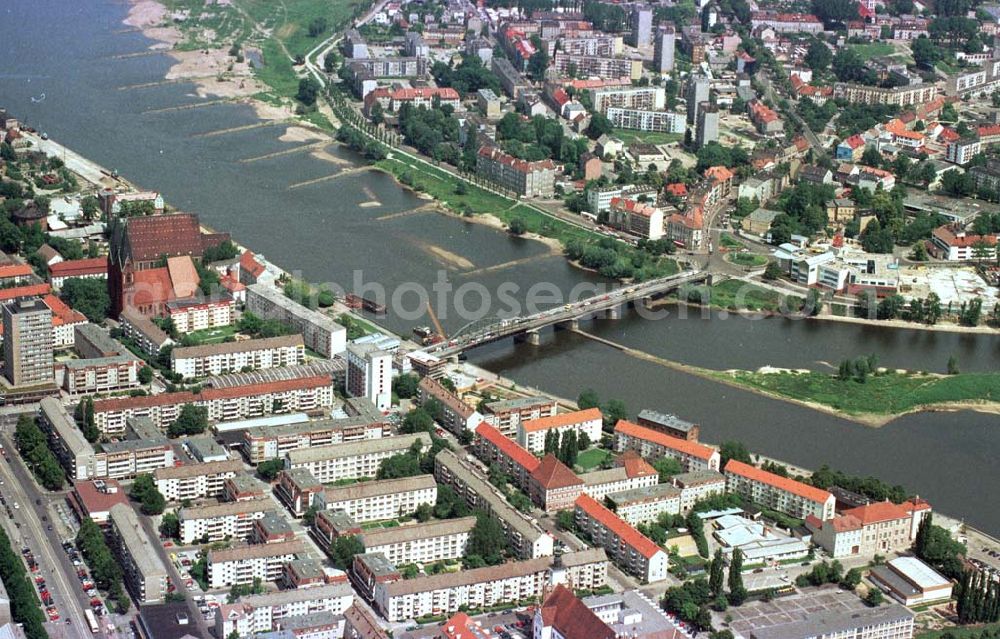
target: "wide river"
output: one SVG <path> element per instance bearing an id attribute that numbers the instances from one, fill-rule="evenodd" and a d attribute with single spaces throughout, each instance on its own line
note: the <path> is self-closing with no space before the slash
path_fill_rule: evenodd
<path id="1" fill-rule="evenodd" d="M 242 161 L 303 144 L 280 140 L 285 126 L 226 131 L 259 121 L 249 107 L 232 103 L 185 110 L 162 110 L 202 102 L 189 83 L 160 83 L 172 61 L 164 55 L 127 56 L 151 46 L 141 34 L 123 28 L 126 3 L 39 0 L 2 3 L 0 18 L 5 27 L 0 46 L 0 105 L 64 144 L 142 186 L 159 190 L 172 206 L 199 213 L 205 223 L 225 231 L 283 267 L 316 282 L 332 282 L 351 289 L 355 280 L 379 284 L 401 301 L 384 322 L 400 333 L 427 322 L 417 287 L 429 287 L 440 278 L 456 288 L 479 282 L 494 296 L 501 285 L 511 287 L 508 299 L 520 304 L 531 287 L 545 286 L 567 293 L 578 284 L 604 285 L 604 281 L 573 268 L 541 243 L 514 239 L 496 230 L 425 210 L 403 215 L 426 204 L 378 173 L 358 172 L 302 185 L 352 167 L 355 158 L 333 146 L 327 150 L 340 160 L 335 163 L 303 152 L 250 162 Z M 878 430 L 679 373 L 569 333 L 547 334 L 541 347 L 502 343 L 469 354 L 473 362 L 521 382 L 571 398 L 589 386 L 606 398 L 623 398 L 633 414 L 644 407 L 668 411 L 701 424 L 705 441 L 738 438 L 760 453 L 811 468 L 822 464 L 904 485 L 932 501 L 936 508 L 1000 535 L 1000 471 L 1000 418 L 971 412 L 931 413 L 903 417 Z M 648 321 L 633 317 L 584 323 L 586 330 L 662 357 L 711 368 L 753 368 L 765 365 L 825 369 L 845 358 L 875 352 L 883 365 L 942 371 L 950 355 L 957 355 L 963 370 L 996 370 L 1000 359 L 1000 336 L 966 335 L 777 319 L 760 320 L 678 317 L 675 312 L 666 320 Z M 454 296 L 440 301 L 431 298 L 447 329 L 455 331 L 471 317 L 457 312 Z M 459 301 L 474 313 L 480 302 L 474 290 Z"/>

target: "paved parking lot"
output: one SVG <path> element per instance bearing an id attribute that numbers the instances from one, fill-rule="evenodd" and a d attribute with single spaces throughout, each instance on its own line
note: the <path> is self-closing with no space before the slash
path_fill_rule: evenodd
<path id="1" fill-rule="evenodd" d="M 845 613 L 866 607 L 863 601 L 855 595 L 841 591 L 835 585 L 818 590 L 777 599 L 770 602 L 756 602 L 737 608 L 730 608 L 726 612 L 733 620 L 729 627 L 734 633 L 747 635 L 754 629 L 785 623 L 804 620 L 817 613 L 828 610 L 837 610 Z"/>

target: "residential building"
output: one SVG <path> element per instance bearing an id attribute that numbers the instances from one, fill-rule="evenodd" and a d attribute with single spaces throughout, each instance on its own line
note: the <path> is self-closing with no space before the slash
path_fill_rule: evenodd
<path id="1" fill-rule="evenodd" d="M 976 191 L 991 190 L 995 192 L 1000 188 L 1000 164 L 994 160 L 988 160 L 986 166 L 975 166 L 967 170 L 967 174 L 971 177 L 975 185 Z"/>
<path id="2" fill-rule="evenodd" d="M 710 96 L 710 79 L 703 75 L 693 75 L 688 80 L 686 95 L 687 113 L 687 121 L 689 125 L 695 125 L 697 122 L 698 111 L 701 104 L 709 102 Z"/>
<path id="3" fill-rule="evenodd" d="M 110 520 L 110 509 L 117 504 L 129 505 L 128 495 L 117 481 L 109 479 L 93 479 L 95 480 L 77 481 L 73 482 L 73 488 L 68 500 L 75 513 L 80 521 L 86 518 L 103 527 L 107 525 Z"/>
<path id="4" fill-rule="evenodd" d="M 67 279 L 106 279 L 108 271 L 108 259 L 103 257 L 68 260 L 54 264 L 49 267 L 49 280 L 53 290 L 60 290 Z"/>
<path id="5" fill-rule="evenodd" d="M 111 545 L 122 571 L 125 584 L 133 597 L 141 604 L 155 603 L 164 600 L 168 589 L 168 573 L 155 546 L 142 526 L 137 515 L 130 505 L 118 503 L 110 508 L 109 528 Z"/>
<path id="6" fill-rule="evenodd" d="M 450 450 L 441 450 L 435 458 L 435 477 L 439 483 L 451 486 L 459 496 L 465 499 L 470 508 L 483 510 L 501 524 L 508 539 L 514 555 L 522 559 L 527 559 L 547 556 L 553 554 L 553 538 L 536 524 L 509 504 L 505 497 L 501 494 L 471 467 Z"/>
<path id="7" fill-rule="evenodd" d="M 520 601 L 540 595 L 552 583 L 572 582 L 574 588 L 591 589 L 600 587 L 606 583 L 607 569 L 607 556 L 601 548 L 567 553 L 557 559 L 542 557 L 476 569 L 442 573 L 438 575 L 375 583 L 372 602 L 377 611 L 391 623 L 431 615 L 450 614 L 458 611 L 459 607 L 483 608 L 506 602 Z"/>
<path id="8" fill-rule="evenodd" d="M 663 237 L 664 231 L 664 215 L 661 208 L 628 199 L 614 198 L 611 202 L 608 223 L 613 227 L 644 239 L 657 240 Z"/>
<path id="9" fill-rule="evenodd" d="M 723 474 L 715 470 L 704 470 L 678 474 L 671 477 L 671 483 L 681 490 L 680 497 L 680 504 L 681 512 L 685 514 L 689 512 L 697 502 L 712 496 L 726 493 L 726 479 Z"/>
<path id="10" fill-rule="evenodd" d="M 268 495 L 258 498 L 236 502 L 220 502 L 182 508 L 177 513 L 180 524 L 180 541 L 186 546 L 204 538 L 210 541 L 219 541 L 230 538 L 246 540 L 250 538 L 254 520 L 261 518 L 267 513 L 274 510 L 275 504 Z"/>
<path id="11" fill-rule="evenodd" d="M 304 363 L 305 349 L 301 335 L 288 335 L 275 337 L 195 346 L 174 348 L 171 353 L 171 369 L 185 378 L 196 378 L 242 371 L 246 369 L 267 369 Z"/>
<path id="12" fill-rule="evenodd" d="M 717 142 L 719 137 L 719 111 L 717 106 L 705 102 L 698 105 L 695 140 L 697 148 L 701 148 L 710 142 Z"/>
<path id="13" fill-rule="evenodd" d="M 411 515 L 423 504 L 434 505 L 437 498 L 437 485 L 432 475 L 421 475 L 412 477 L 363 482 L 342 486 L 328 487 L 317 496 L 315 505 L 321 509 L 332 510 L 343 510 L 358 523 L 392 519 L 406 515 Z"/>
<path id="14" fill-rule="evenodd" d="M 826 209 L 828 221 L 832 223 L 844 223 L 849 222 L 854 219 L 856 212 L 856 206 L 853 200 L 846 198 L 837 198 L 826 202 Z"/>
<path id="15" fill-rule="evenodd" d="M 755 126 L 758 132 L 764 135 L 779 135 L 784 133 L 784 124 L 776 112 L 758 100 L 752 100 L 747 104 L 750 120 Z"/>
<path id="16" fill-rule="evenodd" d="M 283 292 L 276 288 L 263 283 L 247 285 L 246 310 L 264 319 L 278 320 L 289 325 L 302 334 L 305 346 L 325 357 L 331 357 L 346 351 L 346 329 L 322 313 L 308 308 L 288 298 Z"/>
<path id="17" fill-rule="evenodd" d="M 995 261 L 997 254 L 997 235 L 979 235 L 967 231 L 959 224 L 950 224 L 939 227 L 932 232 L 931 241 L 931 252 L 941 259 L 952 261 L 966 261 L 970 260 L 987 261 Z"/>
<path id="18" fill-rule="evenodd" d="M 619 420 L 615 427 L 615 450 L 621 452 L 632 450 L 647 459 L 657 459 L 663 457 L 669 457 L 678 460 L 686 472 L 708 470 L 719 470 L 720 455 L 717 451 L 707 446 L 691 441 L 682 439 L 624 420 Z"/>
<path id="19" fill-rule="evenodd" d="M 530 162 L 513 157 L 496 148 L 484 146 L 478 151 L 477 162 L 477 175 L 505 189 L 513 192 L 520 197 L 551 197 L 554 192 L 554 182 L 556 166 L 551 160 Z"/>
<path id="20" fill-rule="evenodd" d="M 207 557 L 209 587 L 213 589 L 227 588 L 233 585 L 250 584 L 256 579 L 266 582 L 278 580 L 282 575 L 284 565 L 306 551 L 302 541 L 296 540 L 272 544 L 245 545 L 219 550 L 209 550 Z M 311 588 L 304 592 L 311 592 Z"/>
<path id="21" fill-rule="evenodd" d="M 354 603 L 344 613 L 345 620 L 344 639 L 390 639 L 389 635 L 379 624 L 378 620 L 363 606 Z"/>
<path id="22" fill-rule="evenodd" d="M 225 480 L 234 476 L 242 470 L 242 464 L 237 459 L 166 467 L 154 470 L 153 475 L 157 488 L 167 501 L 181 501 L 208 498 L 219 498 L 223 493 Z"/>
<path id="23" fill-rule="evenodd" d="M 610 108 L 614 107 L 631 110 L 650 111 L 662 111 L 665 107 L 665 92 L 663 88 L 654 86 L 636 87 L 629 85 L 622 86 L 602 86 L 589 89 L 593 111 L 606 114 Z"/>
<path id="24" fill-rule="evenodd" d="M 164 429 L 178 418 L 182 405 L 189 404 L 206 407 L 209 421 L 231 421 L 272 414 L 302 412 L 332 407 L 334 398 L 330 376 L 315 376 L 225 388 L 207 388 L 196 394 L 186 391 L 144 396 L 97 400 L 94 405 L 95 425 L 105 435 L 111 437 L 122 434 L 128 417 L 149 417 L 157 428 Z"/>
<path id="25" fill-rule="evenodd" d="M 671 73 L 674 69 L 674 65 L 676 41 L 676 31 L 674 25 L 669 23 L 665 24 L 661 23 L 654 36 L 654 70 L 659 73 Z"/>
<path id="26" fill-rule="evenodd" d="M 442 414 L 438 422 L 446 429 L 457 435 L 473 430 L 482 422 L 482 417 L 476 409 L 466 403 L 456 394 L 431 377 L 425 377 L 419 382 L 420 402 L 421 406 L 432 399 L 437 401 L 441 407 Z"/>
<path id="27" fill-rule="evenodd" d="M 591 442 L 600 442 L 603 417 L 599 407 L 590 409 L 558 414 L 541 418 L 523 421 L 518 425 L 518 444 L 532 453 L 542 453 L 545 448 L 545 437 L 551 432 L 557 433 L 560 437 L 564 437 L 566 433 L 572 431 L 578 438 L 585 434 Z"/>
<path id="28" fill-rule="evenodd" d="M 509 60 L 503 57 L 492 57 L 491 66 L 491 70 L 500 79 L 501 85 L 507 95 L 516 100 L 520 97 L 521 93 L 530 88 L 530 84 L 526 78 L 515 68 Z"/>
<path id="29" fill-rule="evenodd" d="M 421 563 L 428 564 L 443 560 L 457 559 L 465 556 L 469 536 L 476 522 L 476 517 L 466 517 L 458 519 L 436 520 L 410 526 L 378 529 L 366 531 L 361 535 L 366 552 L 380 552 L 394 565 L 401 566 L 412 563 Z"/>
<path id="30" fill-rule="evenodd" d="M 552 453 L 547 453 L 529 477 L 528 493 L 534 503 L 547 512 L 551 512 L 571 508 L 584 487 L 584 481 L 576 475 Z"/>
<path id="31" fill-rule="evenodd" d="M 313 506 L 316 499 L 324 490 L 324 486 L 306 468 L 282 469 L 277 478 L 277 485 L 273 491 L 295 517 L 302 517 L 309 508 Z"/>
<path id="32" fill-rule="evenodd" d="M 806 527 L 812 532 L 813 542 L 828 552 L 834 559 L 852 556 L 871 557 L 904 550 L 913 545 L 920 522 L 931 512 L 930 504 L 917 498 L 897 505 L 887 501 L 859 506 L 845 510 L 831 519 L 823 521 L 814 516 L 806 517 Z"/>
<path id="33" fill-rule="evenodd" d="M 607 498 L 614 506 L 614 512 L 623 520 L 631 526 L 655 522 L 661 514 L 679 514 L 681 510 L 681 489 L 669 484 L 654 484 L 649 486 L 608 494 Z"/>
<path id="34" fill-rule="evenodd" d="M 354 595 L 349 583 L 338 583 L 303 589 L 294 589 L 240 597 L 237 603 L 221 605 L 215 609 L 215 636 L 219 639 L 225 639 L 235 632 L 241 637 L 278 630 L 289 620 L 305 617 L 319 613 L 345 614 L 353 608 Z"/>
<path id="35" fill-rule="evenodd" d="M 748 500 L 774 510 L 802 519 L 811 515 L 822 521 L 826 521 L 834 517 L 835 498 L 829 492 L 792 479 L 774 474 L 736 460 L 730 460 L 724 469 L 727 485 L 727 491 L 739 494 Z"/>
<path id="36" fill-rule="evenodd" d="M 655 132 L 683 134 L 686 129 L 685 116 L 679 113 L 660 111 L 629 109 L 618 107 L 608 107 L 606 116 L 615 128 Z"/>
<path id="37" fill-rule="evenodd" d="M 750 632 L 750 639 L 808 639 L 849 637 L 853 639 L 912 639 L 914 629 L 914 614 L 899 604 L 892 604 L 888 606 L 855 609 L 848 612 L 838 609 L 829 609 L 811 613 L 807 620 L 787 622 L 755 629 Z"/>
<path id="38" fill-rule="evenodd" d="M 215 298 L 207 298 L 199 294 L 188 297 L 172 299 L 164 302 L 162 311 L 172 322 L 178 333 L 185 334 L 215 328 L 231 326 L 235 320 L 235 299 L 227 293 L 219 293 Z"/>
<path id="39" fill-rule="evenodd" d="M 498 430 L 484 420 L 477 428 L 473 444 L 476 456 L 489 467 L 497 466 L 510 477 L 513 484 L 523 491 L 528 490 L 530 476 L 539 465 L 539 459 L 520 446 L 513 440 L 505 436 Z"/>
<path id="40" fill-rule="evenodd" d="M 81 313 L 71 308 L 55 295 L 49 294 L 42 298 L 43 303 L 48 306 L 52 313 L 53 339 L 54 348 L 58 349 L 71 347 L 75 345 L 75 328 L 86 324 L 89 320 Z"/>
<path id="41" fill-rule="evenodd" d="M 61 463 L 69 478 L 74 481 L 78 481 L 107 477 L 106 459 L 96 453 L 92 445 L 86 440 L 81 431 L 60 400 L 54 397 L 45 397 L 40 401 L 39 425 L 47 433 L 49 446 Z"/>
<path id="42" fill-rule="evenodd" d="M 697 442 L 699 435 L 699 425 L 684 420 L 672 414 L 663 413 L 649 409 L 642 409 L 638 415 L 637 420 L 638 425 L 646 427 L 680 439 Z"/>
<path id="43" fill-rule="evenodd" d="M 374 478 L 383 460 L 395 455 L 404 453 L 415 447 L 421 450 L 430 445 L 430 438 L 425 432 L 356 442 L 348 446 L 332 445 L 293 450 L 285 454 L 285 468 L 291 470 L 302 468 L 308 470 L 320 483 L 330 483 L 345 479 Z"/>
<path id="44" fill-rule="evenodd" d="M 69 359 L 57 364 L 57 370 L 62 372 L 62 389 L 71 395 L 102 393 L 127 390 L 141 386 L 137 375 L 145 363 L 126 352 L 122 354 L 92 359 Z"/>
<path id="45" fill-rule="evenodd" d="M 500 98 L 491 90 L 486 88 L 477 90 L 477 105 L 483 115 L 488 119 L 499 119 L 501 116 L 501 105 Z"/>
<path id="46" fill-rule="evenodd" d="M 824 30 L 823 23 L 815 15 L 798 13 L 785 13 L 770 11 L 757 11 L 751 15 L 751 28 L 756 29 L 763 27 L 768 27 L 778 33 L 805 33 L 818 34 Z"/>
<path id="47" fill-rule="evenodd" d="M 416 108 L 425 108 L 430 109 L 435 103 L 444 106 L 449 106 L 456 110 L 460 108 L 460 96 L 455 89 L 448 87 L 439 88 L 435 87 L 401 88 L 396 89 L 381 87 L 368 93 L 364 98 L 364 112 L 366 116 L 371 117 L 371 109 L 377 102 L 385 112 L 398 112 L 406 105 L 410 105 Z"/>
<path id="48" fill-rule="evenodd" d="M 379 410 L 386 411 L 391 407 L 392 359 L 390 353 L 370 344 L 349 344 L 347 348 L 347 364 L 346 391 L 349 397 L 364 397 L 370 400 Z"/>
<path id="49" fill-rule="evenodd" d="M 172 444 L 149 421 L 141 418 L 133 418 L 128 421 L 131 438 L 101 443 L 101 452 L 96 454 L 100 466 L 102 458 L 106 472 L 106 476 L 115 479 L 128 479 L 144 473 L 151 473 L 158 469 L 174 466 L 175 456 Z"/>
<path id="50" fill-rule="evenodd" d="M 270 459 L 283 458 L 289 451 L 337 444 L 379 439 L 389 436 L 390 432 L 388 424 L 369 402 L 373 414 L 365 414 L 344 418 L 281 424 L 265 428 L 249 429 L 243 430 L 241 451 L 249 464 L 254 465 Z"/>
<path id="51" fill-rule="evenodd" d="M 508 438 L 516 438 L 519 424 L 523 421 L 556 415 L 556 401 L 550 398 L 538 396 L 536 397 L 515 398 L 488 402 L 484 407 L 483 420 L 491 425 Z"/>
<path id="52" fill-rule="evenodd" d="M 585 77 L 593 77 L 605 79 L 614 79 L 626 77 L 636 81 L 642 76 L 642 60 L 620 57 L 606 57 L 568 54 L 558 50 L 553 59 L 553 66 L 558 73 L 563 76 L 568 76 L 572 67 L 576 67 L 576 73 Z"/>
<path id="53" fill-rule="evenodd" d="M 642 5 L 634 5 L 631 10 L 629 17 L 629 43 L 635 47 L 641 47 L 648 46 L 652 41 L 653 17 L 653 10 L 651 7 Z"/>
<path id="54" fill-rule="evenodd" d="M 613 493 L 654 486 L 659 482 L 659 473 L 653 466 L 632 451 L 627 451 L 616 460 L 616 467 L 584 473 L 578 477 L 584 482 L 583 491 L 595 499 L 600 500 Z"/>
<path id="55" fill-rule="evenodd" d="M 53 380 L 54 342 L 51 310 L 39 299 L 20 299 L 3 304 L 4 374 L 11 386 L 22 387 L 51 384 Z"/>
<path id="56" fill-rule="evenodd" d="M 156 357 L 162 348 L 173 343 L 169 336 L 149 319 L 140 313 L 133 307 L 127 307 L 119 314 L 119 325 L 125 337 L 132 340 L 143 353 L 152 357 Z"/>
<path id="57" fill-rule="evenodd" d="M 874 104 L 891 105 L 903 107 L 918 105 L 933 101 L 935 99 L 937 90 L 935 85 L 931 83 L 926 84 L 906 85 L 888 88 L 869 85 L 842 83 L 838 82 L 834 86 L 834 98 L 857 104 Z"/>
<path id="58" fill-rule="evenodd" d="M 908 606 L 918 606 L 933 602 L 948 602 L 952 596 L 953 582 L 940 574 L 917 557 L 905 556 L 889 560 L 886 564 L 873 567 L 870 572 L 870 580 L 901 604 Z"/>
<path id="59" fill-rule="evenodd" d="M 654 542 L 640 533 L 616 514 L 588 495 L 582 493 L 575 502 L 575 518 L 578 529 L 586 534 L 595 545 L 606 550 L 611 560 L 624 570 L 648 583 L 665 580 L 669 566 L 667 553 Z"/>

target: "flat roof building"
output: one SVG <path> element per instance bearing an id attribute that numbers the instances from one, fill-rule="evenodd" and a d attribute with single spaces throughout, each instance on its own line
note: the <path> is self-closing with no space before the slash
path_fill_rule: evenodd
<path id="1" fill-rule="evenodd" d="M 131 506 L 119 503 L 112 506 L 110 510 L 110 536 L 124 576 L 125 583 L 136 600 L 141 603 L 155 603 L 163 600 L 167 592 L 168 572 L 157 551 Z"/>

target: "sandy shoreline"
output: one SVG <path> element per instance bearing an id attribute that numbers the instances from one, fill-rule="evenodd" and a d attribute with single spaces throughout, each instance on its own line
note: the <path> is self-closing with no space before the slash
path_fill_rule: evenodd
<path id="1" fill-rule="evenodd" d="M 929 325 L 901 320 L 869 320 L 862 318 L 851 317 L 828 314 L 821 314 L 810 318 L 812 319 L 864 325 L 876 327 L 896 328 L 927 331 L 996 335 L 1000 335 L 1000 330 L 985 325 L 972 327 L 949 323 Z"/>

